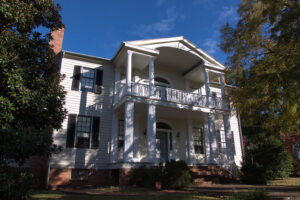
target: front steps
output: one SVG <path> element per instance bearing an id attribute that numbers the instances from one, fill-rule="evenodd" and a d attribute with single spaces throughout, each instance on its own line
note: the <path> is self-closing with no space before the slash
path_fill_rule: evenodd
<path id="1" fill-rule="evenodd" d="M 200 166 L 191 166 L 190 169 L 192 173 L 193 183 L 195 185 L 204 185 L 221 184 L 232 183 L 236 183 L 237 181 L 228 171 L 216 165 L 202 165 Z"/>

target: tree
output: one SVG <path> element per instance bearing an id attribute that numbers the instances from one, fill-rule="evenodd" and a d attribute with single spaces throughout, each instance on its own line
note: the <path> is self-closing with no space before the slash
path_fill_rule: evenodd
<path id="1" fill-rule="evenodd" d="M 7 162 L 11 160 L 21 164 L 32 155 L 50 155 L 52 151 L 56 149 L 52 144 L 52 135 L 53 129 L 59 129 L 66 113 L 65 109 L 63 108 L 65 95 L 63 88 L 59 84 L 62 77 L 60 77 L 56 63 L 55 55 L 49 44 L 51 37 L 50 31 L 64 27 L 59 13 L 60 7 L 54 4 L 52 0 L 2 0 L 0 6 L 0 111 L 0 162 L 1 184 L 4 188 L 10 184 L 18 182 L 14 181 L 9 183 L 9 175 L 4 173 L 7 168 Z M 40 33 L 38 30 L 44 30 L 45 34 Z M 1 190 L 1 197 L 5 191 Z"/>
<path id="2" fill-rule="evenodd" d="M 293 169 L 292 158 L 289 152 L 285 150 L 284 146 L 278 137 L 273 134 L 267 134 L 263 132 L 262 133 L 253 135 L 250 144 L 247 149 L 242 166 L 241 170 L 242 174 L 242 182 L 249 184 L 265 184 L 274 179 L 279 178 L 284 178 L 288 177 L 291 173 Z"/>
<path id="3" fill-rule="evenodd" d="M 229 55 L 227 65 L 229 65 L 228 76 L 228 82 L 238 87 L 230 92 L 232 101 L 237 107 L 240 112 L 245 126 L 250 125 L 262 124 L 263 128 L 270 132 L 294 133 L 298 127 L 300 116 L 300 37 L 300 4 L 298 0 L 243 0 L 238 9 L 239 20 L 235 27 L 232 26 L 227 23 L 221 28 L 222 40 L 220 46 L 223 51 Z"/>

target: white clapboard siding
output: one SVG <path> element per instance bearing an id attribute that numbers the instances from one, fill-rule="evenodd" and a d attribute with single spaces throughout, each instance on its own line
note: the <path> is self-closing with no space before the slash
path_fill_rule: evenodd
<path id="1" fill-rule="evenodd" d="M 114 78 L 114 67 L 109 64 L 110 63 L 91 62 L 68 58 L 63 58 L 61 68 L 61 74 L 65 74 L 65 78 L 61 83 L 67 93 L 66 96 L 66 102 L 65 107 L 69 114 L 79 114 L 91 116 L 100 116 L 100 141 L 98 149 L 76 149 L 66 148 L 67 127 L 68 117 L 64 120 L 61 130 L 55 131 L 54 136 L 54 143 L 63 147 L 63 151 L 58 154 L 52 156 L 51 161 L 51 167 L 85 168 L 106 168 L 109 159 L 108 146 L 110 140 L 112 111 L 112 101 Z M 75 65 L 78 65 L 94 69 L 99 69 L 103 70 L 103 90 L 100 95 L 92 92 L 71 91 L 73 71 Z"/>

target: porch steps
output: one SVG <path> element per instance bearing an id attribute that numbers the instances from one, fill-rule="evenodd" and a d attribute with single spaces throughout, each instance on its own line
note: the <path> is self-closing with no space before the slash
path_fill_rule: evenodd
<path id="1" fill-rule="evenodd" d="M 202 165 L 200 166 L 191 166 L 190 169 L 192 173 L 193 183 L 195 185 L 207 185 L 218 184 L 231 183 L 235 183 L 236 181 L 230 173 L 226 170 L 218 166 L 214 165 Z"/>

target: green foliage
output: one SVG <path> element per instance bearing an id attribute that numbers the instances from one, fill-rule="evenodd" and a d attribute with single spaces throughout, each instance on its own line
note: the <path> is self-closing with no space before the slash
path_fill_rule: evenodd
<path id="1" fill-rule="evenodd" d="M 63 107 L 64 103 L 65 93 L 59 84 L 62 78 L 59 74 L 58 66 L 56 62 L 56 56 L 50 46 L 49 42 L 51 38 L 50 31 L 58 29 L 64 26 L 61 21 L 61 17 L 59 13 L 60 8 L 58 5 L 54 5 L 52 0 L 3 0 L 0 5 L 0 116 L 0 165 L 1 186 L 4 186 L 4 192 L 9 191 L 5 199 L 21 199 L 26 196 L 27 186 L 32 185 L 27 183 L 30 179 L 25 173 L 16 173 L 14 177 L 6 165 L 8 160 L 14 161 L 20 165 L 31 156 L 40 154 L 49 156 L 54 151 L 58 150 L 52 143 L 52 135 L 53 129 L 59 129 L 67 111 Z M 45 31 L 44 35 L 38 32 L 41 28 Z"/>
<path id="2" fill-rule="evenodd" d="M 146 187 L 153 186 L 152 174 L 152 170 L 148 168 L 145 165 L 138 168 L 134 168 L 131 173 L 130 178 L 130 184 L 133 185 L 140 187 Z"/>
<path id="3" fill-rule="evenodd" d="M 255 190 L 255 191 L 244 193 L 238 193 L 227 199 L 230 200 L 266 200 L 270 199 L 267 195 L 266 191 L 264 190 Z"/>
<path id="4" fill-rule="evenodd" d="M 293 175 L 296 176 L 300 176 L 300 160 L 294 159 L 293 160 Z"/>
<path id="5" fill-rule="evenodd" d="M 184 161 L 177 161 L 171 160 L 171 161 L 166 163 L 165 174 L 163 182 L 163 186 L 164 185 L 169 188 L 177 188 L 175 189 L 187 187 L 192 182 L 192 178 L 191 173 L 187 165 Z"/>
<path id="6" fill-rule="evenodd" d="M 14 199 L 18 200 L 27 199 L 29 198 L 28 192 L 31 190 L 33 179 L 32 175 L 26 172 L 21 172 L 14 168 L 7 167 L 6 164 L 1 164 L 0 171 L 0 186 L 1 184 L 0 191 L 0 199 Z"/>
<path id="7" fill-rule="evenodd" d="M 161 164 L 159 167 L 155 168 L 147 168 L 146 166 L 142 166 L 138 168 L 133 169 L 130 176 L 130 184 L 142 187 L 153 187 L 156 181 L 158 181 L 162 182 L 162 187 L 165 188 L 173 188 L 178 189 L 186 187 L 191 183 L 192 179 L 191 173 L 189 169 L 184 161 L 178 161 L 170 160 L 172 161 L 166 163 L 165 167 L 164 168 Z"/>
<path id="8" fill-rule="evenodd" d="M 270 1 L 260 0 L 243 0 L 238 9 L 239 19 L 238 23 L 234 27 L 226 23 L 221 29 L 222 39 L 220 46 L 225 53 L 229 54 L 228 62 L 229 68 L 227 82 L 239 87 L 231 91 L 231 99 L 241 113 L 244 125 L 254 125 L 262 123 L 263 128 L 271 132 L 279 132 L 287 134 L 295 132 L 299 123 L 300 115 L 300 80 L 300 26 L 299 22 L 300 14 L 300 2 L 297 0 L 274 0 Z"/>
<path id="9" fill-rule="evenodd" d="M 288 177 L 291 173 L 293 169 L 292 162 L 292 158 L 289 152 L 285 150 L 283 145 L 280 140 L 273 135 L 268 135 L 264 133 L 254 135 L 252 138 L 250 148 L 246 152 L 243 162 L 241 171 L 242 173 L 242 182 L 249 184 L 265 184 L 274 179 L 279 178 L 284 178 Z"/>

